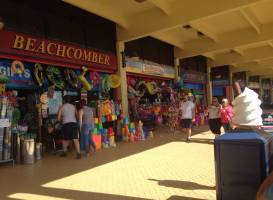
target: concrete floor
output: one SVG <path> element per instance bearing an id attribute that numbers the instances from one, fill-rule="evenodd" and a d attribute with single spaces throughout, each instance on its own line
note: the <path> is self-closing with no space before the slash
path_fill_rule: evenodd
<path id="1" fill-rule="evenodd" d="M 168 129 L 164 128 L 155 133 L 155 137 L 145 141 L 134 143 L 118 143 L 118 148 L 104 149 L 99 151 L 90 157 L 85 157 L 80 160 L 75 160 L 74 153 L 65 158 L 61 158 L 55 155 L 48 155 L 34 165 L 18 165 L 13 168 L 8 165 L 4 166 L 0 166 L 0 199 L 41 200 L 49 200 L 53 199 L 60 200 L 97 200 L 142 199 L 194 200 L 215 200 L 215 195 L 214 164 L 212 139 L 213 135 L 202 127 L 194 131 L 199 133 L 194 136 L 191 143 L 184 143 L 185 134 L 177 132 L 176 134 L 170 133 Z"/>

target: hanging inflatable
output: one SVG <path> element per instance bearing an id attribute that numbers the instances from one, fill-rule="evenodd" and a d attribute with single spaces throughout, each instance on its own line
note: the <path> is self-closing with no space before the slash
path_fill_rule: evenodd
<path id="1" fill-rule="evenodd" d="M 111 88 L 116 88 L 120 86 L 121 82 L 120 77 L 114 74 L 112 74 L 111 76 L 110 74 L 109 80 L 110 78 L 110 82 Z"/>
<path id="2" fill-rule="evenodd" d="M 74 89 L 77 89 L 79 85 L 78 77 L 74 70 L 69 69 L 65 69 L 64 71 L 64 75 L 65 79 L 70 86 Z"/>
<path id="3" fill-rule="evenodd" d="M 109 75 L 106 75 L 102 77 L 102 91 L 106 93 L 108 93 L 110 91 L 111 87 L 111 85 Z"/>
<path id="4" fill-rule="evenodd" d="M 91 90 L 92 89 L 92 85 L 89 83 L 85 77 L 85 75 L 88 70 L 86 67 L 82 67 L 82 71 L 80 75 L 78 76 L 78 80 L 80 81 L 83 86 L 83 88 L 87 91 Z"/>
<path id="5" fill-rule="evenodd" d="M 149 94 L 154 95 L 159 91 L 159 88 L 158 88 L 156 83 L 154 82 L 148 82 L 150 83 L 146 83 L 147 91 L 148 89 Z"/>
<path id="6" fill-rule="evenodd" d="M 11 65 L 11 71 L 16 74 L 23 74 L 25 69 L 24 66 L 24 65 L 21 61 L 15 60 L 14 60 Z"/>
<path id="7" fill-rule="evenodd" d="M 90 72 L 90 78 L 93 82 L 93 86 L 95 86 L 99 84 L 100 82 L 100 76 L 98 72 Z"/>
<path id="8" fill-rule="evenodd" d="M 48 79 L 56 88 L 61 90 L 64 89 L 65 85 L 63 80 L 62 77 L 60 69 L 50 66 L 48 66 L 46 70 L 46 74 Z"/>
<path id="9" fill-rule="evenodd" d="M 2 74 L 0 74 L 0 84 L 5 84 L 10 82 L 10 81 L 9 77 L 6 76 Z"/>
<path id="10" fill-rule="evenodd" d="M 44 85 L 44 81 L 43 68 L 41 64 L 37 63 L 34 65 L 34 73 L 33 71 L 35 81 L 36 81 L 40 88 L 41 87 Z"/>

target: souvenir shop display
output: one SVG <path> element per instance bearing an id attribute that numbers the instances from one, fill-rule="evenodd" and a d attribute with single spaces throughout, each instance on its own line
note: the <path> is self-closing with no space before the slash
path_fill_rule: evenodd
<path id="1" fill-rule="evenodd" d="M 123 119 L 122 126 L 122 135 L 123 141 L 128 142 L 132 142 L 136 141 L 145 140 L 146 139 L 146 135 L 143 129 L 143 125 L 142 121 L 139 121 L 139 122 L 135 124 L 134 122 L 129 122 L 129 120 L 127 117 Z"/>

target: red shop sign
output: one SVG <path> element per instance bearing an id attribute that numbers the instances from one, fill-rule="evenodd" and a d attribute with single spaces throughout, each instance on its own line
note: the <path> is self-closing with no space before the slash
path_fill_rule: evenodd
<path id="1" fill-rule="evenodd" d="M 78 68 L 82 66 L 99 70 L 113 71 L 117 69 L 117 59 L 115 55 L 95 50 L 82 48 L 78 46 L 60 42 L 52 40 L 45 39 L 41 37 L 35 37 L 24 34 L 7 31 L 0 31 L 0 56 L 11 55 L 16 56 L 24 60 L 29 59 L 39 59 L 43 62 L 48 63 L 48 62 L 53 63 L 56 65 L 65 66 L 69 66 L 74 68 Z"/>

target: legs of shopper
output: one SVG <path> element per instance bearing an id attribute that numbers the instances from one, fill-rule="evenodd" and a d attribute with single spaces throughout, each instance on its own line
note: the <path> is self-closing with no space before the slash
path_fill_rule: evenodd
<path id="1" fill-rule="evenodd" d="M 79 139 L 73 139 L 74 145 L 77 153 L 80 153 L 80 148 Z"/>
<path id="2" fill-rule="evenodd" d="M 191 128 L 187 128 L 186 131 L 187 135 L 187 139 L 190 139 L 191 137 L 191 132 L 192 134 Z"/>
<path id="3" fill-rule="evenodd" d="M 67 148 L 69 144 L 70 141 L 68 140 L 63 140 L 62 143 L 63 148 L 63 152 L 67 153 L 65 152 L 67 152 Z"/>

